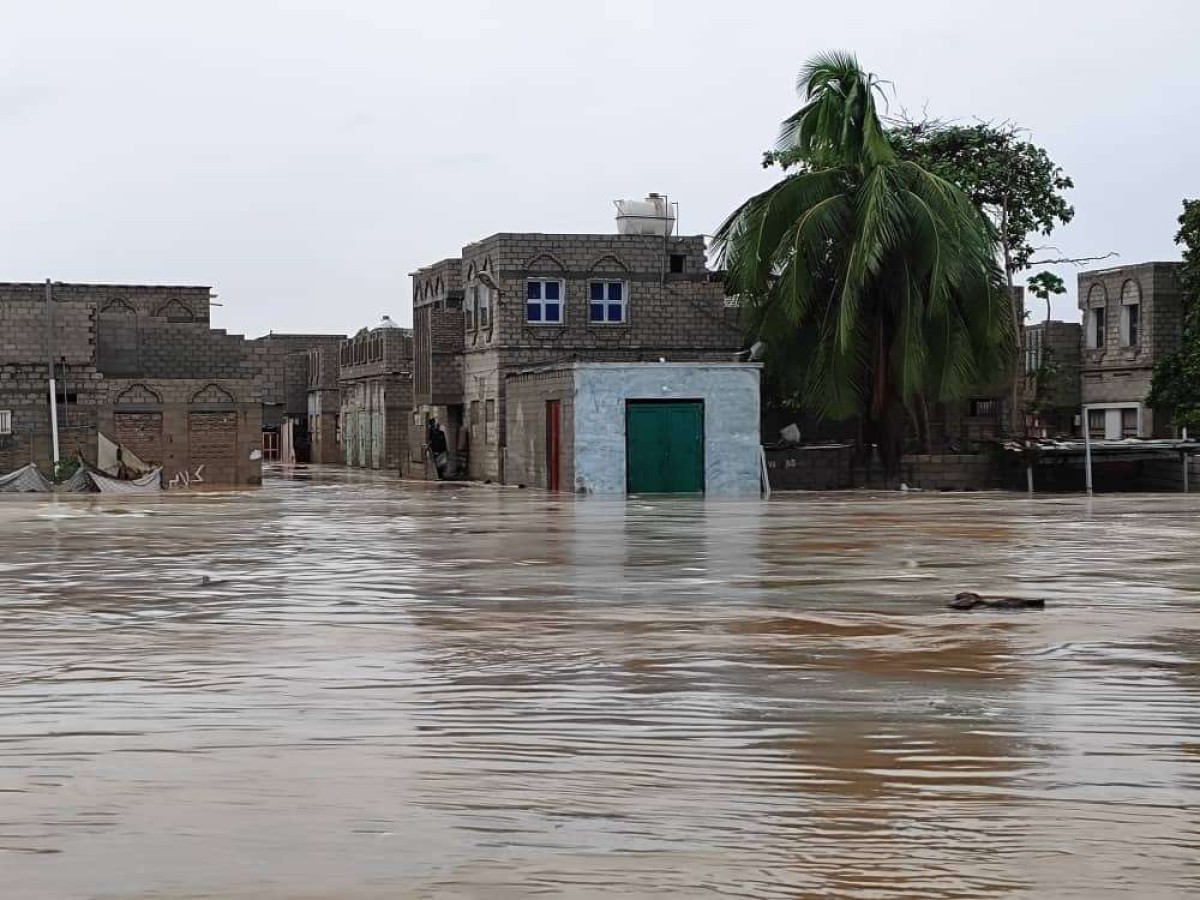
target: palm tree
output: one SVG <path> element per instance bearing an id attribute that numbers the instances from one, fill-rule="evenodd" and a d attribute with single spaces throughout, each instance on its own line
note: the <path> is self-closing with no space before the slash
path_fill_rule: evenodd
<path id="1" fill-rule="evenodd" d="M 797 88 L 805 104 L 783 123 L 778 146 L 800 161 L 793 174 L 742 204 L 722 225 L 714 241 L 730 292 L 742 298 L 752 335 L 765 343 L 768 370 L 802 405 L 827 418 L 861 417 L 869 440 L 877 443 L 886 478 L 893 483 L 898 478 L 906 403 L 960 397 L 974 384 L 998 371 L 1011 344 L 1010 295 L 1004 290 L 994 229 L 960 189 L 916 164 L 896 157 L 875 107 L 880 81 L 862 70 L 853 56 L 836 53 L 815 57 L 800 73 Z"/>

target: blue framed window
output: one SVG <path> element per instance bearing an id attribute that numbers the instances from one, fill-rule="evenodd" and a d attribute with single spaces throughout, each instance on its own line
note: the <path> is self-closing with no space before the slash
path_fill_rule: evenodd
<path id="1" fill-rule="evenodd" d="M 626 322 L 627 292 L 625 281 L 591 281 L 589 287 L 589 322 L 596 323 L 619 324 Z"/>
<path id="2" fill-rule="evenodd" d="M 526 322 L 535 324 L 558 325 L 563 322 L 563 285 L 561 281 L 546 279 L 529 279 L 527 283 Z"/>

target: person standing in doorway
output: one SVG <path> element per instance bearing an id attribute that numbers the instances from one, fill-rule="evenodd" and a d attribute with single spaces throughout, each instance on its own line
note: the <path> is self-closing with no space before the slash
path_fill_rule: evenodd
<path id="1" fill-rule="evenodd" d="M 435 421 L 432 423 L 429 441 L 430 452 L 433 458 L 438 480 L 444 480 L 448 461 L 448 447 L 446 435 L 440 424 Z"/>

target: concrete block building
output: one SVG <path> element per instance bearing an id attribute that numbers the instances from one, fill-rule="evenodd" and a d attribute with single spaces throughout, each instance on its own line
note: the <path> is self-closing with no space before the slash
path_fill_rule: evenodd
<path id="1" fill-rule="evenodd" d="M 509 375 L 506 387 L 507 480 L 553 490 L 568 489 L 583 493 L 703 493 L 710 496 L 758 496 L 761 465 L 759 427 L 760 368 L 758 364 L 726 362 L 568 363 Z"/>
<path id="2" fill-rule="evenodd" d="M 463 376 L 464 320 L 461 258 L 454 258 L 441 261 L 411 274 L 413 289 L 413 409 L 409 425 L 405 473 L 410 477 L 425 478 L 434 477 L 432 463 L 424 448 L 426 441 L 426 423 L 431 419 L 438 420 L 446 434 L 450 457 L 449 472 L 456 473 L 467 471 L 469 449 L 464 419 Z"/>
<path id="3" fill-rule="evenodd" d="M 256 484 L 261 480 L 261 374 L 249 341 L 209 327 L 210 288 L 202 286 L 173 286 L 0 283 L 0 472 L 35 462 L 48 474 L 52 469 L 52 427 L 48 384 L 54 370 L 60 459 L 78 457 L 96 463 L 98 433 L 124 446 L 145 462 L 163 468 L 164 479 L 194 479 L 197 472 L 204 483 L 218 485 Z"/>
<path id="4" fill-rule="evenodd" d="M 306 397 L 307 431 L 310 442 L 310 462 L 327 464 L 344 462 L 340 438 L 341 392 L 339 379 L 340 359 L 340 340 L 336 346 L 312 346 L 307 352 L 307 384 Z"/>
<path id="5" fill-rule="evenodd" d="M 1154 364 L 1162 355 L 1179 348 L 1183 317 L 1183 297 L 1178 278 L 1179 262 L 1154 262 L 1080 273 L 1078 277 L 1078 302 L 1082 313 L 1081 400 L 1088 410 L 1086 426 L 1093 438 L 1116 439 L 1127 437 L 1170 437 L 1172 433 L 1166 418 L 1144 405 L 1149 392 Z"/>
<path id="6" fill-rule="evenodd" d="M 1024 326 L 1022 349 L 1023 392 L 1026 410 L 1026 434 L 1038 437 L 1075 436 L 1079 430 L 1076 424 L 1081 408 L 1081 355 L 1082 327 L 1079 323 L 1050 320 Z"/>
<path id="7" fill-rule="evenodd" d="M 523 448 L 530 436 L 509 432 L 527 419 L 509 415 L 507 407 L 509 381 L 540 369 L 559 367 L 558 379 L 583 379 L 572 363 L 729 363 L 742 344 L 736 309 L 727 304 L 722 281 L 707 269 L 705 238 L 671 236 L 671 224 L 641 233 L 589 234 L 500 233 L 463 247 L 460 256 L 420 269 L 413 274 L 414 320 L 418 404 L 412 416 L 413 436 L 421 433 L 430 414 L 442 422 L 462 473 L 470 479 L 514 483 L 508 468 L 509 452 L 524 453 L 519 481 L 539 484 Z M 410 439 L 412 470 L 425 470 Z M 547 485 L 571 489 L 575 479 L 564 477 Z M 682 369 L 673 369 L 670 377 L 682 377 Z"/>
<path id="8" fill-rule="evenodd" d="M 362 329 L 353 337 L 342 342 L 339 348 L 339 365 L 341 444 L 346 465 L 353 467 L 399 471 L 407 458 L 408 427 L 413 407 L 413 339 L 411 330 L 400 328 L 385 317 L 382 324 L 372 329 Z"/>

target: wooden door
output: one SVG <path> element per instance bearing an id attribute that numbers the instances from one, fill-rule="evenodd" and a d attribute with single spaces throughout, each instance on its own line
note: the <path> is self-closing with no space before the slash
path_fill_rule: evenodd
<path id="1" fill-rule="evenodd" d="M 561 491 L 561 402 L 557 400 L 546 401 L 546 455 L 547 489 L 551 491 Z"/>
<path id="2" fill-rule="evenodd" d="M 703 493 L 705 484 L 704 471 L 704 422 L 702 401 L 631 401 L 627 404 L 626 427 L 627 489 L 629 493 Z"/>

